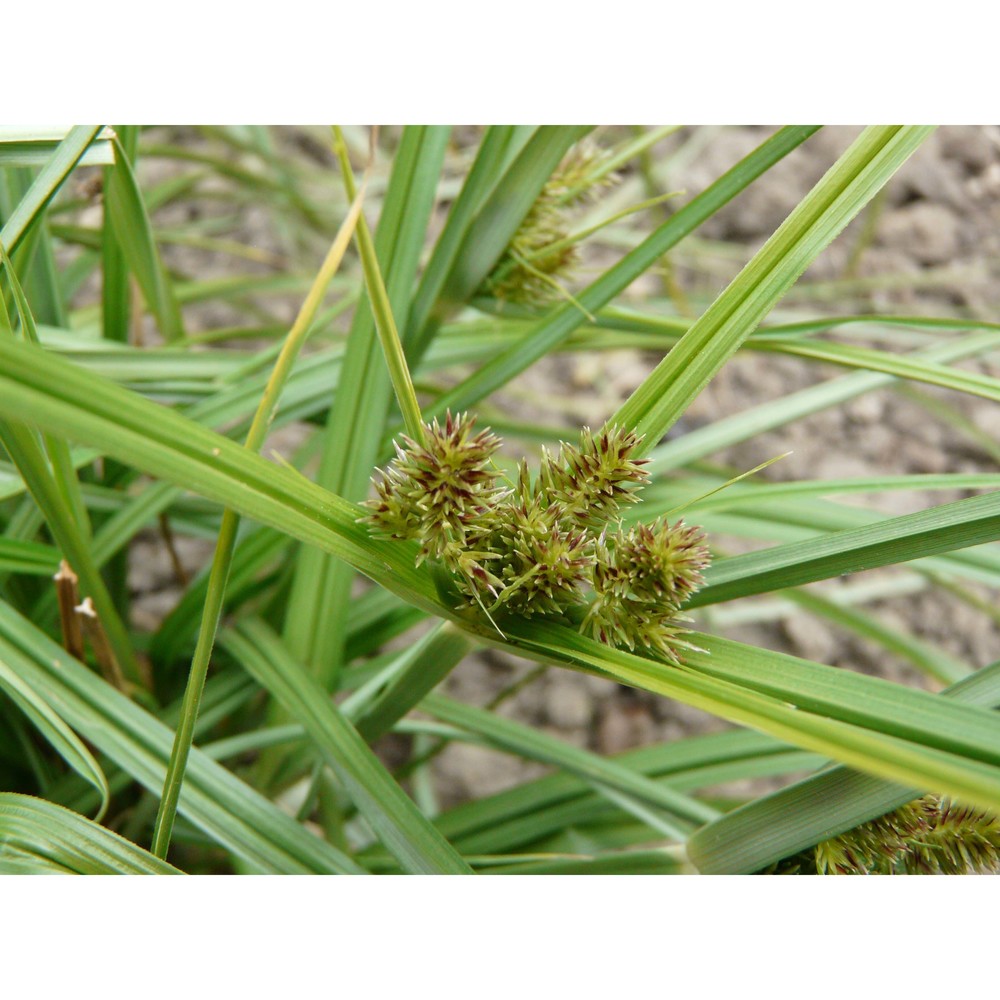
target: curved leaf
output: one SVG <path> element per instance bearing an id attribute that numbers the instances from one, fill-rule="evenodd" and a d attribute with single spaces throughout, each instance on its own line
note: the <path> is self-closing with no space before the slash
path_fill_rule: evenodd
<path id="1" fill-rule="evenodd" d="M 612 420 L 643 435 L 645 451 L 651 450 L 712 378 L 799 277 L 811 261 L 834 239 L 934 129 L 923 127 L 870 127 L 858 138 L 698 321 L 687 331 L 663 361 L 619 409 Z"/>
<path id="2" fill-rule="evenodd" d="M 102 769 L 87 748 L 53 708 L 6 663 L 0 649 L 0 687 L 28 717 L 38 730 L 59 754 L 67 764 L 98 791 L 101 800 L 96 819 L 101 819 L 108 805 L 110 794 L 107 779 Z"/>
<path id="3" fill-rule="evenodd" d="M 78 874 L 101 875 L 127 874 L 146 875 L 181 875 L 181 871 L 155 857 L 124 838 L 63 807 L 31 796 L 2 792 L 0 796 L 0 874 Z"/>
<path id="4" fill-rule="evenodd" d="M 220 642 L 305 728 L 344 783 L 350 796 L 376 833 L 407 871 L 417 874 L 471 874 L 471 869 L 445 839 L 419 811 L 337 707 L 319 682 L 289 656 L 279 637 L 258 620 L 249 620 L 220 637 Z"/>

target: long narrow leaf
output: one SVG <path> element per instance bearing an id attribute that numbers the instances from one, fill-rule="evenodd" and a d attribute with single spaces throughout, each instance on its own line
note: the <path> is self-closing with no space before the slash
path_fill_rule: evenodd
<path id="1" fill-rule="evenodd" d="M 176 340 L 184 336 L 183 322 L 178 302 L 156 246 L 149 217 L 129 159 L 117 143 L 115 167 L 109 171 L 105 194 L 105 209 L 108 213 L 118 244 L 141 288 L 148 308 L 155 317 L 161 333 L 168 342 Z"/>
<path id="2" fill-rule="evenodd" d="M 531 137 L 489 196 L 466 231 L 442 290 L 440 300 L 443 307 L 450 308 L 463 304 L 472 296 L 497 262 L 559 162 L 573 144 L 592 130 L 590 126 L 541 126 Z"/>
<path id="3" fill-rule="evenodd" d="M 701 606 L 748 595 L 796 586 L 849 573 L 952 551 L 1000 539 L 1000 490 L 989 494 L 957 501 L 914 514 L 891 518 L 860 528 L 832 532 L 817 538 L 718 561 L 708 570 L 706 587 L 691 599 L 690 606 Z"/>
<path id="4" fill-rule="evenodd" d="M 449 273 L 453 269 L 460 245 L 482 202 L 499 177 L 510 149 L 516 145 L 518 129 L 514 126 L 490 126 L 485 131 L 474 162 L 450 211 L 444 228 L 437 241 L 414 298 L 404 339 L 411 364 L 423 355 L 433 333 L 431 322 L 439 321 L 440 317 L 433 316 L 433 310 Z"/>
<path id="5" fill-rule="evenodd" d="M 275 468 L 207 430 L 107 384 L 96 394 L 94 378 L 83 378 L 69 366 L 28 346 L 0 343 L 0 413 L 9 408 L 28 413 L 48 429 L 71 434 L 119 455 L 138 457 L 147 471 L 180 479 L 202 492 L 347 558 L 352 564 L 418 606 L 447 618 L 456 615 L 439 599 L 427 574 L 414 568 L 412 546 L 373 542 L 355 522 L 358 510 L 287 470 Z M 1000 771 L 953 753 L 916 746 L 908 741 L 786 707 L 783 702 L 719 680 L 668 671 L 648 661 L 597 644 L 551 624 L 511 622 L 506 631 L 517 639 L 515 646 L 533 658 L 612 673 L 616 677 L 699 706 L 746 725 L 755 726 L 794 743 L 897 780 L 922 783 L 983 804 L 1000 797 Z M 483 627 L 482 639 L 495 642 L 494 633 Z M 143 440 L 143 448 L 131 450 L 132 440 Z"/>
<path id="6" fill-rule="evenodd" d="M 43 633 L 8 606 L 0 602 L 0 653 L 21 678 L 42 696 L 75 731 L 155 795 L 162 787 L 172 743 L 172 732 L 166 725 L 120 694 L 66 654 Z M 272 874 L 360 873 L 361 869 L 344 854 L 314 836 L 253 789 L 198 751 L 193 749 L 179 807 L 180 813 L 256 872 Z"/>
<path id="7" fill-rule="evenodd" d="M 58 191 L 65 179 L 84 155 L 90 145 L 101 131 L 101 126 L 75 126 L 54 150 L 25 196 L 0 230 L 0 243 L 8 255 L 12 255 L 21 241 Z"/>
<path id="8" fill-rule="evenodd" d="M 727 361 L 825 246 L 844 228 L 933 130 L 925 127 L 877 127 L 868 128 L 797 207 L 779 229 L 614 416 L 613 421 L 643 434 L 645 450 L 650 451 L 722 366 Z"/>
<path id="9" fill-rule="evenodd" d="M 706 873 L 748 873 L 757 871 L 795 853 L 886 813 L 917 797 L 919 790 L 902 786 L 840 766 L 828 769 L 778 792 L 749 804 L 705 827 L 688 841 L 688 853 L 700 870 Z M 952 699 L 956 702 L 992 708 L 1000 707 L 1000 662 L 944 690 L 938 697 Z"/>
<path id="10" fill-rule="evenodd" d="M 348 500 L 363 500 L 378 451 L 391 398 L 391 386 L 375 330 L 373 314 L 367 300 L 362 300 L 352 322 L 338 388 L 329 416 L 317 482 Z M 375 252 L 386 280 L 389 308 L 399 324 L 405 328 L 414 278 L 437 187 L 448 129 L 408 127 L 404 132 L 374 239 Z M 332 686 L 341 665 L 352 571 L 320 552 L 303 550 L 297 563 L 284 635 L 292 654 L 303 660 Z M 343 170 L 351 169 L 343 153 Z"/>
<path id="11" fill-rule="evenodd" d="M 0 652 L 0 688 L 25 714 L 38 730 L 73 770 L 96 789 L 102 799 L 95 819 L 100 820 L 107 808 L 110 795 L 107 778 L 100 766 L 86 747 L 52 707 L 29 686 L 2 658 Z"/>
<path id="12" fill-rule="evenodd" d="M 783 128 L 676 213 L 595 282 L 574 296 L 576 302 L 564 305 L 534 327 L 517 342 L 454 389 L 444 394 L 429 411 L 428 415 L 442 415 L 447 408 L 458 411 L 478 401 L 513 378 L 562 342 L 586 321 L 588 313 L 594 313 L 617 296 L 670 249 L 815 132 L 816 126 Z"/>
<path id="13" fill-rule="evenodd" d="M 0 874 L 86 874 L 179 875 L 183 872 L 149 854 L 122 837 L 63 807 L 29 796 L 3 792 L 0 796 Z"/>
<path id="14" fill-rule="evenodd" d="M 352 799 L 386 846 L 409 872 L 417 874 L 470 874 L 471 869 L 409 799 L 357 732 L 334 705 L 324 688 L 287 654 L 278 636 L 261 622 L 245 621 L 223 637 L 224 646 L 306 729 L 340 777 Z"/>

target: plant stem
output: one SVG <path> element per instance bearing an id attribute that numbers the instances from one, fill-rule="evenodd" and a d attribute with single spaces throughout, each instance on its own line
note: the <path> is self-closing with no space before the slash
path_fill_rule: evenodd
<path id="1" fill-rule="evenodd" d="M 363 216 L 358 222 L 356 234 L 372 311 L 392 384 L 408 435 L 416 442 L 424 444 L 424 432 L 422 416 L 378 261 L 371 234 Z M 340 162 L 346 193 L 353 200 L 356 195 L 353 174 L 341 130 L 334 126 L 335 150 Z"/>
<path id="2" fill-rule="evenodd" d="M 223 605 L 240 517 L 232 509 L 225 509 L 208 581 L 205 606 L 183 700 L 180 721 L 176 731 L 153 834 L 152 853 L 165 860 L 168 850 L 196 721 Z M 338 269 L 360 216 L 365 187 L 363 182 L 309 291 L 282 348 L 253 419 L 245 445 L 248 450 L 259 451 L 276 413 L 279 397 L 300 349 L 305 341 L 329 284 Z"/>

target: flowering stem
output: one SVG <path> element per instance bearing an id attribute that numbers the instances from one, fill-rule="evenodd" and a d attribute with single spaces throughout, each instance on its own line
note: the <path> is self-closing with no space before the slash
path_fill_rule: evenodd
<path id="1" fill-rule="evenodd" d="M 421 413 L 376 254 L 370 231 L 362 215 L 357 225 L 356 236 L 373 315 L 390 376 L 406 430 L 411 439 L 419 443 L 424 442 L 424 428 Z M 349 200 L 356 197 L 354 178 L 341 130 L 335 126 L 335 150 L 340 162 L 345 187 Z"/>
<path id="2" fill-rule="evenodd" d="M 224 512 L 209 577 L 205 605 L 183 699 L 180 722 L 176 731 L 153 834 L 152 853 L 164 860 L 167 854 L 205 682 L 221 615 L 240 516 L 228 508 Z M 285 341 L 254 417 L 245 445 L 251 451 L 259 451 L 271 425 L 280 395 L 296 357 L 308 334 L 328 286 L 340 264 L 360 216 L 364 187 L 360 195 L 356 196 Z"/>

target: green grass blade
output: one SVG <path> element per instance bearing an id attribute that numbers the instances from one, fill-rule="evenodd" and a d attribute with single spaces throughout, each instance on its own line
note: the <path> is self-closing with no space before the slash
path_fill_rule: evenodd
<path id="1" fill-rule="evenodd" d="M 139 875 L 178 875 L 184 873 L 144 851 L 124 838 L 65 808 L 30 796 L 0 791 L 0 874 L 63 873 L 106 875 L 124 874 Z"/>
<path id="2" fill-rule="evenodd" d="M 44 444 L 52 469 L 52 478 L 67 510 L 75 521 L 78 529 L 86 539 L 90 534 L 90 521 L 84 505 L 76 472 L 68 447 L 65 442 L 45 435 Z M 0 254 L 11 290 L 24 339 L 37 344 L 39 339 L 34 317 L 9 257 L 1 247 Z"/>
<path id="3" fill-rule="evenodd" d="M 528 860 L 518 863 L 505 862 L 493 868 L 482 870 L 481 874 L 520 875 L 653 875 L 689 874 L 693 871 L 686 860 L 675 851 L 666 849 L 613 851 L 590 856 Z"/>
<path id="4" fill-rule="evenodd" d="M 444 312 L 465 303 L 478 289 L 498 261 L 553 172 L 572 145 L 591 131 L 591 126 L 541 126 L 531 137 L 487 198 L 466 231 L 443 286 L 437 308 Z"/>
<path id="5" fill-rule="evenodd" d="M 469 730 L 485 737 L 491 744 L 524 757 L 559 767 L 583 779 L 606 795 L 608 789 L 681 820 L 681 826 L 674 821 L 669 824 L 673 836 L 683 838 L 683 823 L 704 822 L 716 812 L 710 807 L 618 764 L 515 721 L 492 713 L 456 702 L 442 695 L 431 694 L 421 704 L 421 708 L 439 720 Z"/>
<path id="6" fill-rule="evenodd" d="M 366 298 L 357 308 L 350 330 L 337 390 L 329 416 L 317 482 L 348 500 L 364 499 L 376 460 L 391 399 L 391 386 L 376 333 L 371 309 Z M 416 269 L 434 202 L 448 131 L 437 128 L 408 127 L 404 131 L 375 235 L 375 251 L 385 278 L 391 313 L 405 329 Z M 352 571 L 318 552 L 303 550 L 299 558 L 283 634 L 291 652 L 323 677 L 328 686 L 333 686 L 342 662 Z M 345 174 L 351 167 L 344 161 Z"/>
<path id="7" fill-rule="evenodd" d="M 599 798 L 582 779 L 562 771 L 484 798 L 460 804 L 437 817 L 435 823 L 449 839 L 467 855 L 523 849 L 540 838 L 597 818 L 615 808 Z M 758 762 L 775 760 L 773 771 L 794 770 L 801 754 L 765 735 L 743 730 L 730 731 L 632 750 L 613 757 L 615 763 L 652 779 L 665 781 L 678 790 L 694 789 L 712 783 L 723 769 L 742 777 L 759 766 Z"/>
<path id="8" fill-rule="evenodd" d="M 124 343 L 128 341 L 131 324 L 132 308 L 128 261 L 116 237 L 110 210 L 104 214 L 100 236 L 102 305 L 101 310 L 103 335 L 105 339 Z M 134 164 L 139 130 L 137 126 L 121 126 L 116 129 L 119 141 L 119 153 Z M 106 190 L 113 182 L 113 166 L 104 169 L 104 186 Z"/>
<path id="9" fill-rule="evenodd" d="M 52 155 L 68 135 L 65 129 L 35 126 L 0 126 L 0 168 L 17 167 L 44 167 L 51 161 Z M 114 134 L 109 128 L 99 132 L 80 160 L 81 165 L 98 166 L 113 162 L 113 150 L 111 144 Z"/>
<path id="10" fill-rule="evenodd" d="M 407 871 L 416 874 L 471 874 L 471 869 L 409 799 L 364 741 L 336 707 L 323 687 L 299 664 L 289 657 L 278 636 L 260 621 L 247 620 L 223 637 L 225 647 L 278 701 L 306 730 L 345 785 L 349 795 L 376 833 Z"/>
<path id="11" fill-rule="evenodd" d="M 750 510 L 737 514 L 707 512 L 698 519 L 710 534 L 733 534 L 747 538 L 777 542 L 783 545 L 817 540 L 827 534 L 886 522 L 891 519 L 882 514 L 865 508 L 818 501 L 803 501 Z M 1000 586 L 1000 547 L 993 542 L 936 556 L 925 556 L 913 561 L 910 567 L 922 573 L 942 573 L 995 587 Z"/>
<path id="12" fill-rule="evenodd" d="M 85 439 L 112 456 L 159 477 L 191 489 L 241 513 L 324 549 L 423 610 L 452 617 L 440 602 L 427 567 L 415 568 L 415 546 L 401 543 L 377 542 L 357 520 L 364 510 L 319 487 L 296 472 L 267 461 L 189 419 L 97 377 L 32 346 L 0 341 L 0 414 L 7 416 L 30 414 L 32 422 L 73 439 Z"/>
<path id="13" fill-rule="evenodd" d="M 771 343 L 765 340 L 755 342 L 758 348 L 854 368 L 885 373 L 897 378 L 922 382 L 1000 402 L 1000 380 L 978 373 L 966 371 L 873 349 L 831 342 L 782 340 Z M 995 333 L 994 344 L 1000 346 L 1000 333 Z"/>
<path id="14" fill-rule="evenodd" d="M 26 345 L 0 343 L 0 411 L 28 412 L 47 429 L 70 433 L 100 447 L 129 455 L 150 472 L 184 481 L 192 488 L 338 554 L 410 602 L 447 618 L 455 614 L 438 599 L 426 572 L 414 569 L 412 546 L 373 542 L 355 522 L 357 510 L 286 469 L 275 468 L 192 422 L 75 371 L 71 366 Z M 884 776 L 941 789 L 977 803 L 990 803 L 997 792 L 994 769 L 949 752 L 917 746 L 903 740 L 785 706 L 782 702 L 716 679 L 666 671 L 657 664 L 587 641 L 581 636 L 552 625 L 509 623 L 515 647 L 531 657 L 604 672 L 687 702 L 861 768 L 876 768 Z M 141 450 L 132 446 L 134 439 L 145 442 Z M 482 639 L 491 641 L 493 634 L 484 629 Z"/>
<path id="15" fill-rule="evenodd" d="M 489 126 L 485 130 L 475 159 L 451 208 L 444 228 L 437 240 L 430 260 L 423 274 L 412 304 L 404 340 L 411 363 L 418 361 L 422 356 L 434 332 L 434 326 L 444 317 L 434 315 L 434 308 L 448 275 L 454 267 L 461 243 L 484 199 L 496 182 L 505 164 L 506 154 L 516 142 L 516 126 Z"/>
<path id="16" fill-rule="evenodd" d="M 186 687 L 180 722 L 177 730 L 155 825 L 152 849 L 156 857 L 166 857 L 203 689 L 222 612 L 239 522 L 239 515 L 230 509 L 225 509 L 209 576 L 204 610 Z M 330 282 L 340 265 L 361 214 L 362 198 L 357 196 L 336 236 L 283 345 L 248 433 L 246 448 L 253 452 L 259 451 L 272 424 L 282 391 L 312 325 Z"/>
<path id="17" fill-rule="evenodd" d="M 891 376 L 873 372 L 858 372 L 827 381 L 747 409 L 740 413 L 713 422 L 705 427 L 695 429 L 654 449 L 650 455 L 649 470 L 655 474 L 676 468 L 767 431 L 855 398 L 866 392 L 894 384 Z M 996 346 L 996 335 L 991 332 L 982 332 L 953 340 L 916 353 L 915 356 L 927 361 L 948 362 L 984 353 Z"/>
<path id="18" fill-rule="evenodd" d="M 196 632 L 208 591 L 209 570 L 203 570 L 192 582 L 184 594 L 167 615 L 150 641 L 149 654 L 154 664 L 164 666 L 191 650 L 191 641 Z M 236 544 L 226 593 L 231 596 L 249 586 L 262 569 L 275 561 L 288 544 L 288 540 L 282 533 L 266 528 L 259 528 L 248 531 Z M 156 484 L 152 489 L 175 490 L 167 484 Z"/>
<path id="19" fill-rule="evenodd" d="M 75 126 L 57 146 L 24 197 L 0 230 L 0 242 L 8 255 L 12 254 L 33 225 L 40 217 L 67 177 L 81 159 L 88 148 L 101 131 L 102 126 Z"/>
<path id="20" fill-rule="evenodd" d="M 811 712 L 778 698 L 698 671 L 674 669 L 594 642 L 561 626 L 532 622 L 506 625 L 517 645 L 529 657 L 598 672 L 622 682 L 685 702 L 742 725 L 747 725 L 797 746 L 832 757 L 855 768 L 913 786 L 925 787 L 995 811 L 1000 803 L 1000 768 L 968 755 L 955 742 L 949 750 L 925 746 L 900 736 Z M 756 656 L 762 663 L 780 655 L 748 647 L 747 656 Z M 718 649 L 723 640 L 696 637 Z M 891 719 L 879 723 L 891 730 Z M 701 654 L 690 653 L 692 661 Z"/>
<path id="21" fill-rule="evenodd" d="M 136 277 L 148 308 L 156 320 L 160 332 L 169 343 L 185 336 L 180 307 L 156 246 L 149 217 L 128 156 L 116 140 L 116 165 L 109 170 L 105 191 L 105 205 L 115 237 L 132 273 Z"/>
<path id="22" fill-rule="evenodd" d="M 87 538 L 80 530 L 71 510 L 66 507 L 63 496 L 33 433 L 25 425 L 9 422 L 0 426 L 0 440 L 18 468 L 46 522 L 60 551 L 79 577 L 83 594 L 91 597 L 98 616 L 106 632 L 118 665 L 127 680 L 134 684 L 141 684 L 141 676 L 128 632 L 118 613 L 91 554 Z"/>
<path id="23" fill-rule="evenodd" d="M 994 765 L 1000 765 L 1000 727 L 991 711 L 942 699 L 932 694 L 874 677 L 814 663 L 785 654 L 755 648 L 721 638 L 695 634 L 693 640 L 705 650 L 688 655 L 688 668 L 704 675 L 718 678 L 781 700 L 800 709 L 950 752 L 961 754 Z"/>
<path id="24" fill-rule="evenodd" d="M 25 540 L 0 537 L 0 572 L 44 576 L 51 576 L 57 571 L 60 558 L 59 552 L 51 546 Z"/>
<path id="25" fill-rule="evenodd" d="M 650 451 L 814 259 L 830 243 L 933 130 L 925 127 L 873 127 L 866 129 L 699 320 L 686 333 L 655 370 L 617 412 L 611 422 L 633 428 L 644 437 L 645 450 Z"/>
<path id="26" fill-rule="evenodd" d="M 35 225 L 22 243 L 19 254 L 23 288 L 32 305 L 34 314 L 40 322 L 67 329 L 70 325 L 67 309 L 58 274 L 51 227 L 46 225 Z"/>
<path id="27" fill-rule="evenodd" d="M 407 432 L 414 441 L 424 441 L 424 432 L 420 410 L 409 369 L 370 232 L 365 220 L 361 216 L 357 229 L 357 242 L 363 266 L 365 285 L 390 379 Z M 349 198 L 357 201 L 358 195 L 349 163 L 345 155 L 343 159 L 345 189 Z"/>
<path id="28" fill-rule="evenodd" d="M 67 764 L 99 793 L 101 800 L 96 819 L 100 820 L 108 806 L 110 793 L 106 776 L 100 766 L 86 747 L 52 707 L 29 686 L 17 674 L 3 659 L 0 652 L 0 688 L 22 711 Z"/>
<path id="29" fill-rule="evenodd" d="M 972 668 L 943 650 L 907 633 L 887 627 L 874 617 L 826 599 L 810 591 L 787 591 L 783 596 L 802 607 L 865 638 L 872 640 L 891 652 L 906 659 L 929 676 L 945 684 L 951 684 L 971 674 Z"/>
<path id="30" fill-rule="evenodd" d="M 0 602 L 0 654 L 18 675 L 59 712 L 65 723 L 155 795 L 162 789 L 174 734 L 162 722 L 120 694 L 64 653 L 52 640 L 8 606 Z M 199 752 L 193 749 L 179 806 L 180 813 L 258 873 L 278 874 L 360 873 L 361 869 L 345 855 L 313 835 L 246 784 Z"/>
<path id="31" fill-rule="evenodd" d="M 706 586 L 688 602 L 693 607 L 796 586 L 849 573 L 953 551 L 1000 538 L 1000 490 L 989 494 L 957 501 L 914 514 L 885 519 L 865 527 L 829 532 L 820 537 L 717 561 L 706 574 Z"/>
<path id="32" fill-rule="evenodd" d="M 141 675 L 128 632 L 106 586 L 90 548 L 90 522 L 83 504 L 73 464 L 65 441 L 45 436 L 49 460 L 33 432 L 15 420 L 0 426 L 0 439 L 21 475 L 44 518 L 59 549 L 79 577 L 84 595 L 91 598 L 108 638 L 118 667 L 130 683 L 141 685 Z M 14 295 L 24 333 L 29 343 L 38 342 L 33 319 L 7 255 L 0 248 Z"/>
<path id="33" fill-rule="evenodd" d="M 776 483 L 745 483 L 735 484 L 714 495 L 692 502 L 686 510 L 693 512 L 752 509 L 778 501 L 811 499 L 856 494 L 877 494 L 900 491 L 971 490 L 1000 489 L 1000 473 L 941 473 L 858 477 L 822 480 L 799 480 Z M 696 477 L 692 476 L 675 483 L 664 481 L 647 488 L 643 495 L 643 503 L 636 513 L 642 515 L 642 520 L 647 520 L 684 502 L 694 492 L 711 490 L 722 484 L 722 478 Z"/>
<path id="34" fill-rule="evenodd" d="M 371 743 L 390 730 L 392 726 L 439 684 L 472 648 L 469 636 L 449 623 L 443 622 L 394 660 L 386 671 L 386 681 L 381 682 L 379 690 L 369 693 L 358 692 L 341 707 L 365 741 Z"/>

